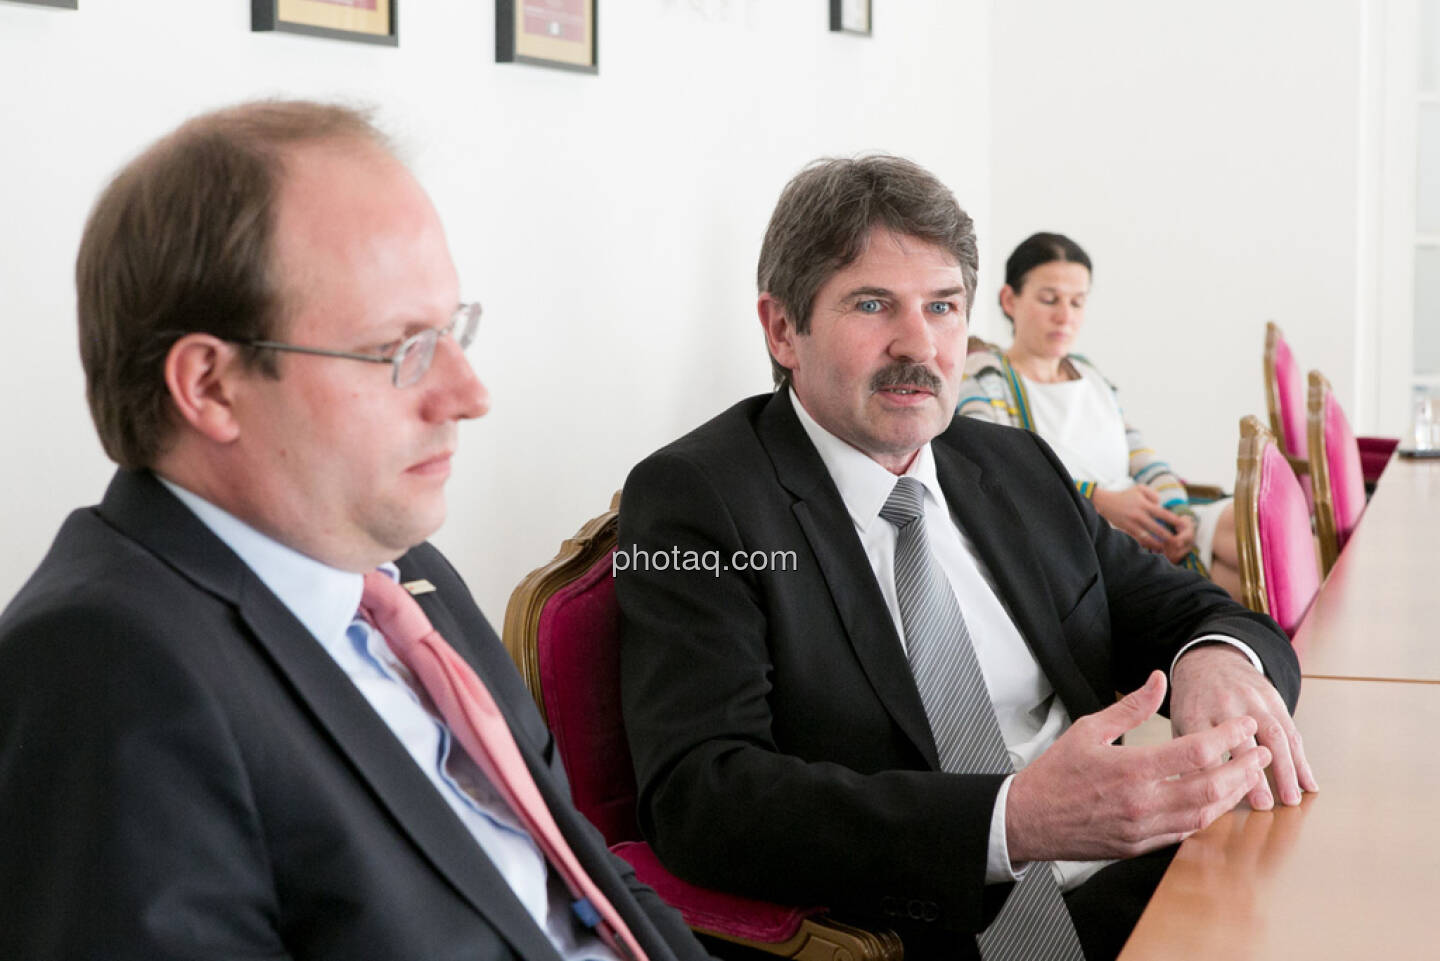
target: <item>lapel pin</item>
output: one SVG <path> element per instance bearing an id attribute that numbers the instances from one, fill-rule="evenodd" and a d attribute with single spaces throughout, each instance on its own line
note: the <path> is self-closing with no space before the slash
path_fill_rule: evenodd
<path id="1" fill-rule="evenodd" d="M 403 582 L 401 586 L 414 596 L 435 592 L 437 588 L 429 581 L 423 578 L 415 580 Z"/>

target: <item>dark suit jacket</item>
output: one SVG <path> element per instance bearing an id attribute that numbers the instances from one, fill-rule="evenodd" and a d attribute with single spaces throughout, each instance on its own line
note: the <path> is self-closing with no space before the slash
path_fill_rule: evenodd
<path id="1" fill-rule="evenodd" d="M 40 567 L 0 618 L 0 906 L 0 957 L 11 959 L 455 959 L 554 959 L 556 952 L 455 815 L 377 714 L 323 648 L 240 560 L 148 473 L 118 473 L 100 506 L 72 513 Z M 403 579 L 428 578 L 438 591 L 417 598 L 438 630 L 471 662 L 501 705 L 542 793 L 581 861 L 621 912 L 652 960 L 704 957 L 678 916 L 639 883 L 572 806 L 554 744 L 508 658 L 454 570 L 433 547 L 422 544 L 399 561 Z"/>
<path id="2" fill-rule="evenodd" d="M 788 392 L 748 399 L 642 462 L 626 480 L 620 516 L 620 550 L 716 551 L 722 565 L 737 551 L 794 551 L 793 570 L 702 572 L 634 569 L 616 574 L 622 621 L 622 671 L 625 718 L 637 771 L 641 827 L 669 869 L 700 884 L 793 903 L 820 903 L 855 914 L 962 932 L 982 931 L 1010 887 L 983 885 L 991 812 L 1002 777 L 939 773 L 935 749 L 915 684 L 874 575 L 837 489 L 791 408 Z M 1250 643 L 1292 708 L 1300 686 L 1297 662 L 1287 640 L 1271 620 L 1238 607 L 1217 587 L 1145 551 L 1099 518 L 1043 442 L 1031 432 L 960 418 L 932 444 L 948 506 L 983 558 L 1020 631 L 1073 718 L 1096 711 L 1170 661 L 1185 642 L 1209 631 L 1228 634 Z"/>

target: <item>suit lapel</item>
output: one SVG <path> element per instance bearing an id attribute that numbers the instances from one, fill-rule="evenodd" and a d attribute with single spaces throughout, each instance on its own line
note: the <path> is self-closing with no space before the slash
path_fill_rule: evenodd
<path id="1" fill-rule="evenodd" d="M 507 883 L 374 710 L 319 643 L 228 547 L 148 473 L 121 472 L 117 474 L 100 508 L 106 519 L 202 588 L 233 604 L 250 630 L 252 639 L 266 654 L 316 722 L 374 792 L 376 798 L 432 865 L 523 957 L 558 957 L 553 947 L 510 891 Z"/>
<path id="2" fill-rule="evenodd" d="M 975 547 L 995 581 L 1001 597 L 1042 670 L 1073 715 L 1078 706 L 1093 704 L 1094 700 L 1064 639 L 1057 607 L 1036 546 L 1011 498 L 995 477 L 981 471 L 976 464 L 940 436 L 932 444 L 940 483 L 952 514 Z"/>
<path id="3" fill-rule="evenodd" d="M 853 522 L 826 467 L 794 413 L 787 391 L 779 391 L 762 411 L 757 423 L 757 435 L 773 461 L 778 479 L 795 498 L 791 509 L 819 564 L 832 601 L 869 682 L 885 708 L 934 769 L 940 768 L 933 736 L 900 641 Z"/>

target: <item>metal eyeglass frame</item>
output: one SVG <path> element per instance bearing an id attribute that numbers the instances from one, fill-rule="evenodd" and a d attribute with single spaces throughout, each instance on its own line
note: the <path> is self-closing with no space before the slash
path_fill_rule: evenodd
<path id="1" fill-rule="evenodd" d="M 428 328 L 403 340 L 394 353 L 386 357 L 264 340 L 239 341 L 245 346 L 392 365 L 392 383 L 397 388 L 406 388 L 420 382 L 431 367 L 436 346 L 441 335 L 453 334 L 462 351 L 472 343 L 477 330 L 482 311 L 480 303 L 459 304 L 449 324 L 440 328 Z M 402 377 L 402 370 L 408 360 L 417 367 L 408 375 Z"/>

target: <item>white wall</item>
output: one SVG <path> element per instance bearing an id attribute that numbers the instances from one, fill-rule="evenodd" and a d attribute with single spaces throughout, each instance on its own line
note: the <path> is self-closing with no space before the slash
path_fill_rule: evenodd
<path id="1" fill-rule="evenodd" d="M 258 95 L 341 97 L 379 104 L 382 123 L 398 136 L 445 219 L 465 294 L 486 304 L 485 325 L 471 355 L 493 394 L 493 413 L 466 429 L 451 486 L 451 520 L 438 538 L 498 626 L 510 588 L 607 501 L 635 460 L 744 395 L 768 389 L 768 368 L 753 311 L 754 263 L 765 221 L 782 184 L 815 155 L 882 149 L 912 156 L 948 182 L 987 234 L 990 192 L 988 6 L 983 0 L 877 0 L 873 39 L 828 34 L 825 0 L 601 0 L 599 77 L 493 63 L 493 5 L 487 0 L 401 0 L 399 49 L 250 31 L 245 0 L 81 0 L 81 11 L 0 2 L 0 306 L 8 333 L 0 391 L 7 469 L 0 473 L 0 605 L 20 587 L 70 508 L 98 500 L 111 472 L 88 421 L 74 331 L 73 258 L 88 207 L 109 176 L 140 148 L 193 112 Z"/>
<path id="2" fill-rule="evenodd" d="M 1360 432 L 1399 431 L 1405 411 L 1376 409 L 1373 235 L 1360 213 L 1373 208 L 1373 124 L 1366 122 L 1375 81 L 1364 40 L 1368 0 L 1224 0 L 1203 4 L 1143 3 L 1132 0 L 1005 0 L 994 4 L 991 22 L 992 78 L 990 276 L 999 284 L 1004 259 L 1018 242 L 1036 230 L 1061 230 L 1082 244 L 1095 262 L 1095 286 L 1079 347 L 1120 387 L 1127 412 L 1156 449 L 1188 477 L 1232 484 L 1240 416 L 1265 413 L 1260 361 L 1266 319 L 1281 324 L 1303 367 L 1325 371 Z M 984 330 L 1008 343 L 1008 333 L 990 294 Z"/>

